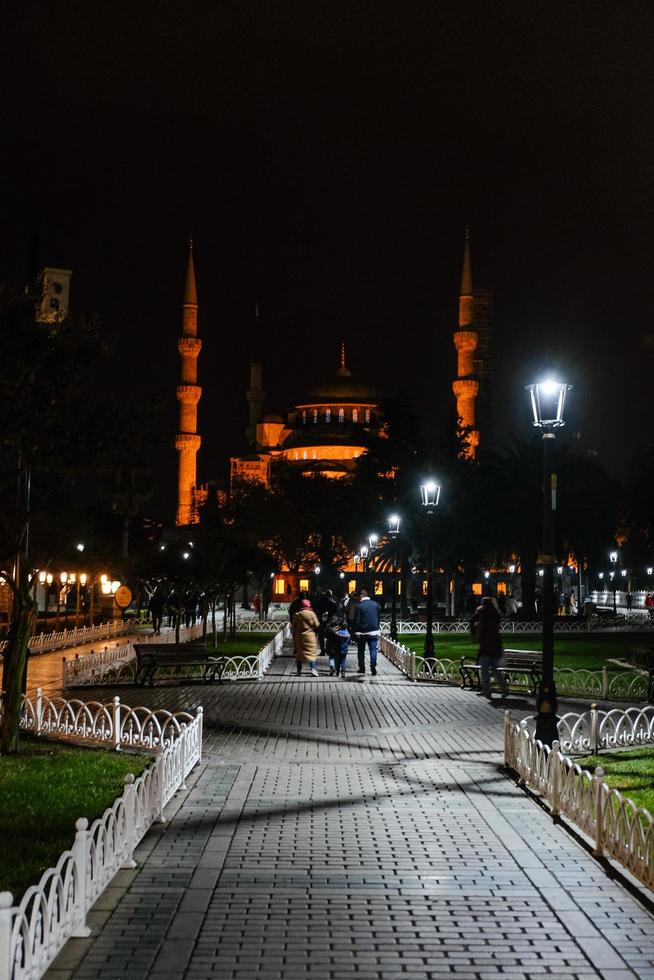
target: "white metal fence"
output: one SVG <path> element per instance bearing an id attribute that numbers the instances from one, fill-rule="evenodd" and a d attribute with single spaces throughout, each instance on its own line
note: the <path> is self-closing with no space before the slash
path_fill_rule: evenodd
<path id="1" fill-rule="evenodd" d="M 554 619 L 554 633 L 582 634 L 593 632 L 614 631 L 618 629 L 622 631 L 651 632 L 654 628 L 654 621 L 646 620 L 639 614 L 603 617 L 595 615 L 587 619 Z M 542 621 L 503 620 L 500 625 L 500 629 L 503 634 L 540 634 L 542 630 Z M 435 634 L 448 633 L 461 634 L 470 633 L 470 619 L 466 620 L 438 621 L 433 622 L 433 629 Z M 399 620 L 397 624 L 398 634 L 415 634 L 422 635 L 426 633 L 426 622 Z M 390 622 L 384 619 L 381 624 L 382 634 L 388 635 L 390 631 Z"/>
<path id="2" fill-rule="evenodd" d="M 135 678 L 136 658 L 133 643 L 175 643 L 176 633 L 172 631 L 161 635 L 150 636 L 110 649 L 92 652 L 88 655 L 69 660 L 63 659 L 62 668 L 62 685 L 64 689 L 110 683 L 132 683 Z M 263 677 L 274 657 L 279 651 L 289 633 L 289 624 L 277 622 L 268 624 L 274 627 L 274 635 L 258 654 L 246 655 L 234 655 L 226 658 L 223 676 L 232 680 L 259 679 Z M 199 638 L 202 634 L 202 624 L 180 629 L 180 640 L 184 642 Z M 268 632 L 268 630 L 250 630 L 246 632 Z"/>
<path id="3" fill-rule="evenodd" d="M 46 652 L 110 638 L 128 633 L 134 628 L 134 620 L 113 620 L 98 625 L 37 634 L 32 637 L 29 642 L 30 653 L 37 653 Z M 6 648 L 7 640 L 2 640 L 0 644 L 0 655 Z"/>
<path id="4" fill-rule="evenodd" d="M 566 713 L 560 717 L 558 724 L 559 742 L 562 750 L 568 753 L 597 755 L 600 751 L 650 744 L 654 746 L 654 706 L 631 707 L 624 710 L 620 709 L 603 710 L 594 705 L 587 711 Z M 534 722 L 533 718 L 525 719 L 528 730 L 533 729 Z"/>
<path id="5" fill-rule="evenodd" d="M 648 673 L 637 669 L 608 671 L 607 667 L 597 671 L 569 668 L 555 668 L 555 674 L 558 693 L 565 696 L 634 701 L 647 699 L 649 684 Z M 411 650 L 399 642 L 382 635 L 380 639 L 380 651 L 410 679 L 462 685 L 461 667 L 466 658 L 455 659 L 437 658 L 427 661 L 422 654 Z M 512 689 L 530 693 L 531 687 L 529 675 L 516 671 L 506 675 Z"/>
<path id="6" fill-rule="evenodd" d="M 594 842 L 594 853 L 598 856 L 608 856 L 619 862 L 647 887 L 654 888 L 654 819 L 647 809 L 637 806 L 617 790 L 609 788 L 605 782 L 603 769 L 598 766 L 593 774 L 583 769 L 561 751 L 560 742 L 555 742 L 551 749 L 541 744 L 528 729 L 526 719 L 518 724 L 512 722 L 507 710 L 504 725 L 504 764 L 519 775 L 519 785 L 528 785 L 537 792 L 549 803 L 551 815 L 555 818 L 563 815 L 582 829 Z"/>
<path id="7" fill-rule="evenodd" d="M 146 644 L 170 644 L 176 641 L 175 630 L 159 635 L 148 635 L 113 648 L 106 648 L 101 651 L 92 651 L 87 655 L 68 660 L 64 656 L 62 664 L 62 685 L 64 689 L 68 687 L 90 685 L 102 682 L 111 671 L 115 676 L 111 679 L 118 679 L 119 674 L 122 680 L 133 679 L 133 672 L 121 671 L 135 660 L 134 642 Z M 202 625 L 180 627 L 180 640 L 185 643 L 196 639 L 202 635 Z"/>
<path id="8" fill-rule="evenodd" d="M 108 704 L 88 704 L 43 698 L 39 690 L 35 701 L 26 700 L 20 726 L 36 733 L 56 733 L 79 737 L 107 746 L 137 746 L 158 751 L 155 760 L 136 780 L 132 774 L 126 775 L 124 792 L 90 827 L 86 818 L 78 819 L 72 848 L 62 853 L 54 867 L 47 870 L 37 885 L 30 886 L 17 906 L 10 892 L 0 893 L 0 980 L 37 980 L 48 968 L 70 937 L 89 936 L 86 920 L 87 913 L 120 868 L 134 867 L 133 852 L 153 822 L 164 822 L 163 809 L 178 789 L 184 789 L 186 777 L 202 757 L 202 707 L 195 715 L 126 707 L 116 698 Z"/>

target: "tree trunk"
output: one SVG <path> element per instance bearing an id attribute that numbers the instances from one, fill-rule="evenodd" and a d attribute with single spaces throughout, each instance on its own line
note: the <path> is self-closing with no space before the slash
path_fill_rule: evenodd
<path id="1" fill-rule="evenodd" d="M 7 645 L 4 652 L 3 681 L 4 692 L 2 718 L 0 733 L 0 755 L 16 755 L 19 749 L 19 726 L 23 697 L 23 681 L 26 671 L 29 641 L 33 633 L 35 617 L 34 603 L 26 583 L 24 588 L 20 588 L 14 595 L 12 618 L 7 637 Z"/>

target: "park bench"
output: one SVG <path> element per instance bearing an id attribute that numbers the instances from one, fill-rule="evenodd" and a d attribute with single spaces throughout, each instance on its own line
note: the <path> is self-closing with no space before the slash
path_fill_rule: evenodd
<path id="1" fill-rule="evenodd" d="M 183 645 L 165 644 L 134 644 L 137 663 L 135 681 L 136 685 L 154 684 L 155 674 L 158 668 L 180 667 L 202 667 L 202 683 L 211 683 L 216 679 L 222 684 L 222 676 L 227 662 L 225 657 L 216 657 L 212 655 L 201 646 L 190 644 Z"/>
<path id="2" fill-rule="evenodd" d="M 510 649 L 505 649 L 503 656 L 500 669 L 510 687 L 511 681 L 511 675 L 521 674 L 529 678 L 530 692 L 535 696 L 542 674 L 542 651 L 530 651 Z M 463 657 L 460 668 L 462 679 L 462 687 L 481 688 L 481 668 L 478 662 L 467 662 Z"/>

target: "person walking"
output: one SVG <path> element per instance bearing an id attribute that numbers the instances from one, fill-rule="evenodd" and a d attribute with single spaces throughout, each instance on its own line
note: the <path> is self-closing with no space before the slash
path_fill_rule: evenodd
<path id="1" fill-rule="evenodd" d="M 321 655 L 325 655 L 326 630 L 328 621 L 334 616 L 338 615 L 338 605 L 333 596 L 332 590 L 326 589 L 317 601 L 316 610 L 320 623 L 318 634 Z"/>
<path id="2" fill-rule="evenodd" d="M 294 600 L 289 604 L 288 613 L 290 622 L 292 623 L 294 615 L 302 608 L 303 601 L 308 600 L 308 593 L 302 589 Z M 308 606 L 312 606 L 310 602 Z"/>
<path id="3" fill-rule="evenodd" d="M 358 601 L 358 597 L 354 592 L 349 595 L 345 610 L 346 623 L 352 639 L 354 633 L 354 619 Z"/>
<path id="4" fill-rule="evenodd" d="M 627 611 L 631 613 L 633 602 L 633 595 L 631 591 L 627 591 L 626 596 L 626 603 Z"/>
<path id="5" fill-rule="evenodd" d="M 316 632 L 320 624 L 318 618 L 313 610 L 308 599 L 302 599 L 301 608 L 293 616 L 291 627 L 293 638 L 296 663 L 297 675 L 301 676 L 303 663 L 309 663 L 312 676 L 318 677 L 318 672 L 316 668 L 316 662 L 318 654 L 318 648 Z"/>
<path id="6" fill-rule="evenodd" d="M 499 668 L 501 664 L 503 652 L 500 630 L 501 617 L 490 597 L 484 597 L 481 604 L 474 614 L 471 620 L 471 629 L 473 636 L 477 635 L 479 643 L 478 661 L 480 665 L 481 683 L 481 690 L 478 695 L 491 699 L 491 671 L 497 680 L 503 695 L 507 695 L 507 683 Z"/>
<path id="7" fill-rule="evenodd" d="M 645 596 L 644 605 L 648 612 L 650 619 L 654 619 L 654 598 L 650 592 Z"/>
<path id="8" fill-rule="evenodd" d="M 329 657 L 330 676 L 339 676 L 344 679 L 346 674 L 346 661 L 350 639 L 350 634 L 345 621 L 333 615 L 326 625 L 326 650 Z"/>
<path id="9" fill-rule="evenodd" d="M 148 603 L 148 608 L 151 615 L 153 627 L 153 635 L 159 635 L 161 632 L 161 627 L 166 599 L 166 595 L 163 583 L 158 583 Z"/>
<path id="10" fill-rule="evenodd" d="M 371 675 L 375 676 L 377 672 L 376 668 L 378 647 L 378 640 L 380 632 L 380 608 L 378 603 L 370 598 L 366 590 L 359 590 L 359 598 L 355 612 L 353 626 L 357 641 L 358 663 L 358 674 L 365 674 L 365 649 L 367 644 L 369 650 Z"/>

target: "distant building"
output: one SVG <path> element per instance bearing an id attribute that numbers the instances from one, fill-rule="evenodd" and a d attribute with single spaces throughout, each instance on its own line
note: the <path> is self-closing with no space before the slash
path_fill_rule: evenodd
<path id="1" fill-rule="evenodd" d="M 461 427 L 466 430 L 467 454 L 474 458 L 482 440 L 488 439 L 491 423 L 490 384 L 492 348 L 492 293 L 487 290 L 474 290 L 471 268 L 469 232 L 466 236 L 459 303 L 458 327 L 454 333 L 453 339 L 457 354 L 457 375 L 452 385 Z"/>
<path id="2" fill-rule="evenodd" d="M 250 443 L 249 452 L 231 458 L 230 479 L 254 479 L 268 484 L 272 467 L 277 460 L 283 460 L 301 469 L 305 473 L 340 479 L 353 472 L 358 458 L 368 450 L 372 440 L 383 437 L 383 423 L 378 394 L 374 388 L 353 381 L 346 363 L 345 345 L 341 344 L 340 366 L 331 380 L 310 390 L 285 414 L 263 414 L 262 365 L 256 362 L 251 365 L 250 389 L 247 394 L 250 407 L 250 418 L 246 433 Z"/>
<path id="3" fill-rule="evenodd" d="M 354 380 L 346 362 L 346 349 L 342 343 L 339 366 L 332 378 L 298 396 L 290 409 L 278 414 L 264 413 L 263 365 L 259 362 L 250 364 L 250 385 L 246 395 L 249 407 L 246 435 L 246 451 L 230 459 L 230 480 L 247 479 L 269 484 L 272 469 L 277 461 L 284 460 L 307 474 L 319 474 L 331 478 L 344 478 L 355 471 L 357 460 L 368 451 L 374 440 L 385 437 L 380 394 L 373 386 Z M 488 436 L 491 421 L 490 392 L 492 321 L 492 293 L 473 288 L 469 236 L 466 232 L 466 237 L 459 303 L 458 323 L 453 339 L 457 354 L 457 373 L 452 385 L 461 426 L 466 429 L 467 453 L 474 458 L 480 445 Z M 178 454 L 178 485 L 176 523 L 182 526 L 199 521 L 199 509 L 208 494 L 207 486 L 198 486 L 196 461 L 201 442 L 197 424 L 197 407 L 203 391 L 197 382 L 197 362 L 203 344 L 197 335 L 198 305 L 192 241 L 189 246 L 183 306 L 182 335 L 178 341 L 182 375 L 176 392 L 179 405 L 179 425 L 175 443 Z"/>

